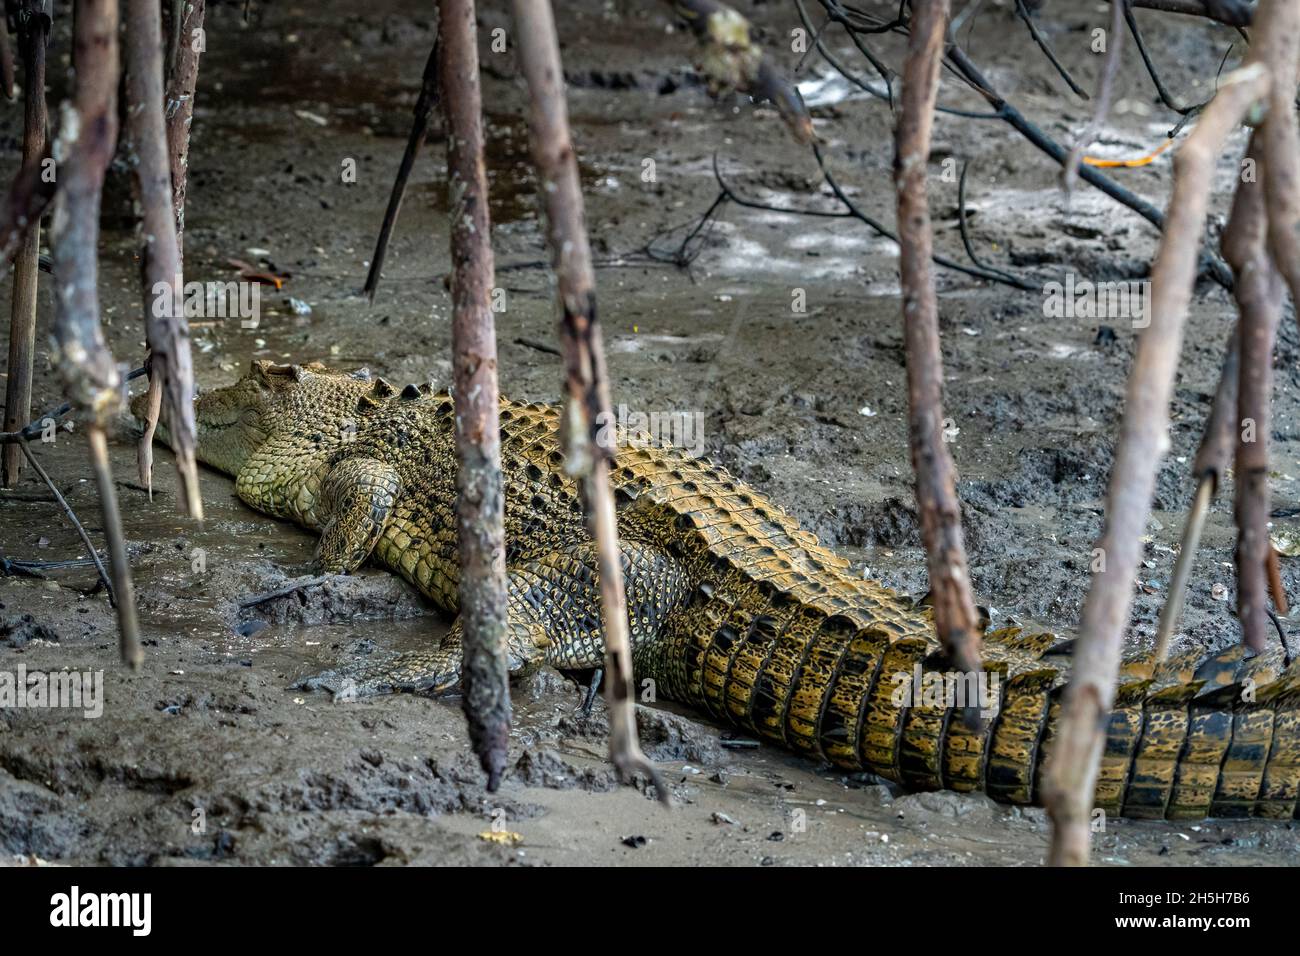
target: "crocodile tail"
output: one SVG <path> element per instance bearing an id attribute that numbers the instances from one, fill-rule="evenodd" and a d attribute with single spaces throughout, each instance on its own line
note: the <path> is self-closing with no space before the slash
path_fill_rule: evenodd
<path id="1" fill-rule="evenodd" d="M 686 666 L 669 685 L 670 695 L 688 701 L 769 741 L 848 769 L 869 771 L 915 790 L 983 791 L 1000 802 L 1025 805 L 1039 802 L 1071 662 L 1072 642 L 1011 627 L 986 634 L 984 673 L 971 678 L 952 674 L 930 634 L 900 633 L 887 621 L 853 613 L 831 614 L 800 603 L 784 609 L 780 595 L 769 595 L 763 612 L 736 618 L 737 605 L 706 590 L 694 604 L 695 618 L 684 631 L 700 636 L 680 659 Z M 1125 659 L 1108 725 L 1096 793 L 1096 807 L 1110 815 L 1178 819 L 1245 816 L 1295 818 L 1300 794 L 1300 661 L 1286 666 L 1278 653 L 1249 658 L 1241 647 L 1210 656 L 1193 650 L 1158 664 L 1149 654 Z M 967 705 L 981 712 L 983 721 L 972 727 L 963 717 Z"/>
<path id="2" fill-rule="evenodd" d="M 1208 657 L 1194 651 L 1157 665 L 1148 655 L 1131 658 L 1122 666 L 1120 687 L 1109 721 L 1097 787 L 1096 806 L 1105 812 L 1134 817 L 1181 819 L 1258 816 L 1291 820 L 1300 812 L 1300 661 L 1285 665 L 1280 649 L 1253 658 L 1239 645 Z M 1060 705 L 1054 701 L 1044 732 L 1049 743 Z"/>
<path id="3" fill-rule="evenodd" d="M 1197 649 L 1158 663 L 1149 653 L 1125 659 L 1106 731 L 1094 806 L 1107 814 L 1144 818 L 1188 819 L 1254 816 L 1289 819 L 1300 813 L 1300 662 L 1284 664 L 1281 649 L 1254 658 L 1239 645 L 1209 657 Z M 949 709 L 915 706 L 900 714 L 898 758 L 886 774 L 914 788 L 982 789 L 998 801 L 1021 804 L 1038 803 L 1060 714 L 1072 642 L 1058 642 L 1050 635 L 1024 635 L 1012 627 L 988 636 L 988 672 L 1001 678 L 987 683 L 996 696 L 987 725 L 973 732 Z"/>

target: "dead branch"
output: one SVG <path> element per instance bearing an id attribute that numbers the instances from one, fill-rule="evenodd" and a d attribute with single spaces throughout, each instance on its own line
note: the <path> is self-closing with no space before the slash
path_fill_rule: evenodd
<path id="1" fill-rule="evenodd" d="M 1063 166 L 1068 160 L 1068 151 L 1003 97 L 962 49 L 950 37 L 946 52 L 944 65 L 990 104 L 994 112 L 985 114 L 940 107 L 938 111 L 978 119 L 1001 119 L 1014 129 L 1032 145 Z M 1086 165 L 1077 170 L 1079 177 L 1123 205 L 1137 213 L 1159 229 L 1164 228 L 1164 214 L 1153 205 L 1094 168 Z M 888 22 L 871 19 L 860 13 L 854 13 L 841 20 L 850 33 L 908 32 L 909 27 L 900 7 L 900 16 Z M 1206 253 L 1205 267 L 1211 277 L 1225 288 L 1231 288 L 1231 272 L 1217 257 Z M 828 58 L 828 62 L 851 81 L 863 85 L 834 60 Z M 832 0 L 822 0 L 822 4 L 828 11 L 841 8 Z M 801 5 L 797 4 L 806 27 L 810 25 Z"/>
<path id="2" fill-rule="evenodd" d="M 1123 15 L 1147 72 L 1157 90 L 1157 94 L 1167 108 L 1184 116 L 1194 115 L 1206 106 L 1205 102 L 1186 106 L 1180 105 L 1173 97 L 1164 84 L 1160 74 L 1148 50 L 1140 28 L 1129 4 L 1120 3 L 1114 5 Z"/>
<path id="3" fill-rule="evenodd" d="M 960 237 L 968 257 L 977 267 L 1001 277 L 1009 284 L 1027 291 L 1032 285 L 1020 278 L 984 263 L 976 253 L 969 231 L 966 207 L 966 183 L 970 164 L 967 160 L 963 164 L 958 186 L 958 220 Z M 940 262 L 941 258 L 933 255 L 934 262 Z"/>
<path id="4" fill-rule="evenodd" d="M 58 353 L 57 364 L 69 401 L 87 420 L 88 441 L 99 491 L 116 600 L 122 660 L 135 669 L 143 662 L 124 537 L 108 458 L 106 428 L 121 403 L 121 378 L 107 346 L 99 320 L 97 252 L 101 195 L 105 172 L 113 154 L 117 135 L 116 97 L 119 71 L 117 42 L 118 24 L 116 0 L 77 0 L 73 36 L 73 61 L 76 79 L 72 102 L 65 102 L 55 154 L 62 157 L 60 172 L 61 187 L 54 205 L 51 238 L 56 288 L 54 330 Z"/>
<path id="5" fill-rule="evenodd" d="M 638 742 L 632 693 L 632 668 L 624 587 L 613 500 L 608 479 L 610 450 L 598 439 L 597 422 L 612 420 L 601 330 L 596 313 L 593 272 L 576 157 L 571 143 L 558 41 L 549 0 L 513 0 L 513 10 L 522 68 L 530 93 L 530 139 L 548 225 L 547 234 L 557 280 L 561 317 L 559 330 L 566 370 L 563 439 L 567 470 L 581 480 L 589 532 L 597 548 L 605 641 L 605 676 L 610 725 L 610 758 L 623 776 L 639 771 L 653 781 L 660 800 L 667 804 L 670 798 L 657 770 L 643 754 Z"/>
<path id="6" fill-rule="evenodd" d="M 739 194 L 721 176 L 716 153 L 713 158 L 713 172 L 721 192 L 672 253 L 666 253 L 653 248 L 656 237 L 641 250 L 654 261 L 670 263 L 680 268 L 688 268 L 703 249 L 702 242 L 691 248 L 691 243 L 705 233 L 726 202 L 742 207 L 819 218 L 849 218 L 858 220 L 882 237 L 897 243 L 897 234 L 869 215 L 850 199 L 827 168 L 820 145 L 814 142 L 811 148 L 827 185 L 836 199 L 844 208 L 838 211 L 802 208 L 789 208 L 750 199 Z M 986 266 L 972 256 L 974 267 L 966 266 L 937 252 L 932 259 L 937 265 L 974 277 L 1009 285 L 1025 291 L 1039 290 L 1041 285 L 1000 270 Z"/>
<path id="7" fill-rule="evenodd" d="M 238 607 L 243 610 L 263 604 L 275 599 L 289 596 L 310 588 L 318 586 L 344 576 L 329 574 L 298 579 L 276 589 L 251 595 L 239 601 Z"/>
<path id="8" fill-rule="evenodd" d="M 150 357 L 150 413 L 138 453 L 141 484 L 152 490 L 152 439 L 160 407 L 175 459 L 180 489 L 178 501 L 184 513 L 197 520 L 204 518 L 196 464 L 197 431 L 194 416 L 194 384 L 188 323 L 183 308 L 177 308 L 183 284 L 164 118 L 162 24 L 158 0 L 129 0 L 126 30 L 127 97 L 129 133 L 141 207 L 143 240 L 142 261 L 143 300 Z"/>
<path id="9" fill-rule="evenodd" d="M 948 0 L 913 0 L 913 18 L 904 70 L 894 163 L 908 389 L 910 446 L 937 633 L 953 667 L 969 674 L 981 671 L 981 631 L 970 584 L 957 498 L 955 468 L 943 437 L 942 366 L 937 297 L 931 265 L 932 239 L 926 182 L 932 126 L 949 4 Z"/>
<path id="10" fill-rule="evenodd" d="M 1089 99 L 1087 92 L 1077 83 L 1067 69 L 1060 63 L 1051 46 L 1039 31 L 1029 11 L 1022 0 L 1016 0 L 1015 6 L 1017 14 L 1024 23 L 1033 40 L 1074 94 L 1085 100 Z"/>
<path id="11" fill-rule="evenodd" d="M 1269 438 L 1271 427 L 1272 356 L 1284 295 L 1279 275 L 1269 256 L 1267 245 L 1268 223 L 1264 183 L 1253 176 L 1240 181 L 1223 241 L 1224 256 L 1233 268 L 1236 281 L 1234 289 L 1240 317 L 1238 325 L 1240 364 L 1236 426 L 1234 481 L 1235 511 L 1238 530 L 1236 554 L 1238 615 L 1245 644 L 1258 654 L 1264 649 L 1268 625 L 1267 565 L 1271 547 L 1268 531 L 1270 489 L 1268 483 Z M 1248 157 L 1259 164 L 1262 130 L 1253 134 Z"/>
<path id="12" fill-rule="evenodd" d="M 31 220 L 19 247 L 14 264 L 11 319 L 8 349 L 8 376 L 5 395 L 4 430 L 13 431 L 21 427 L 30 415 L 35 347 L 40 235 L 40 215 Z M 22 169 L 28 176 L 39 175 L 46 150 L 47 109 L 45 92 L 46 50 L 51 23 L 44 0 L 29 0 L 18 11 L 17 21 L 19 44 L 23 61 L 24 123 Z M 5 487 L 17 484 L 25 457 L 19 448 L 6 446 L 3 451 L 0 481 Z M 8 36 L 5 26 L 0 23 L 0 33 Z"/>
<path id="13" fill-rule="evenodd" d="M 1152 273 L 1148 326 L 1140 336 L 1130 377 L 1121 434 L 1110 479 L 1105 524 L 1099 548 L 1100 561 L 1085 602 L 1070 683 L 1064 694 L 1062 714 L 1047 767 L 1043 799 L 1055 827 L 1048 861 L 1055 865 L 1085 865 L 1089 857 L 1090 811 L 1104 736 L 1105 719 L 1112 706 L 1123 637 L 1133 599 L 1133 582 L 1141 555 L 1141 538 L 1149 514 L 1158 462 L 1169 445 L 1168 411 L 1185 318 L 1196 276 L 1198 253 L 1205 227 L 1214 162 L 1228 136 L 1268 90 L 1268 70 L 1251 57 L 1243 68 L 1228 75 L 1175 158 L 1175 181 Z"/>
<path id="14" fill-rule="evenodd" d="M 169 53 L 171 63 L 166 82 L 165 111 L 167 138 L 170 160 L 170 173 L 178 253 L 183 264 L 185 215 L 188 180 L 188 157 L 199 63 L 204 46 L 204 32 L 205 0 L 179 0 L 175 5 L 180 10 L 174 13 L 173 36 L 178 43 Z"/>
<path id="15" fill-rule="evenodd" d="M 494 277 L 484 145 L 474 0 L 442 0 L 439 6 L 439 33 L 443 46 L 439 72 L 447 124 L 448 183 L 451 227 L 452 358 L 458 476 L 457 517 L 459 546 L 463 705 L 473 747 L 488 778 L 487 790 L 495 793 L 505 768 L 511 715 L 508 665 L 503 480 L 501 471 L 497 348 L 491 299 Z"/>
<path id="16" fill-rule="evenodd" d="M 1255 5 L 1247 0 L 1120 0 L 1133 8 L 1141 8 L 1207 18 L 1230 26 L 1241 27 L 1250 26 Z M 1119 5 L 1115 0 L 1111 0 L 1112 4 Z"/>
<path id="17" fill-rule="evenodd" d="M 847 69 L 830 51 L 814 29 L 802 0 L 793 0 L 805 27 L 814 34 L 814 45 L 825 61 L 849 82 L 894 108 L 894 95 L 891 81 L 895 74 L 873 54 L 859 35 L 886 32 L 901 26 L 905 21 L 892 22 L 884 28 L 862 28 L 845 10 L 832 0 L 820 0 L 829 18 L 842 25 L 857 48 L 885 81 L 887 88 L 883 91 L 878 90 Z M 938 112 L 965 118 L 984 120 L 1001 120 L 999 113 L 970 111 L 939 105 L 935 105 Z"/>
<path id="18" fill-rule="evenodd" d="M 1085 152 L 1103 128 L 1110 111 L 1113 98 L 1115 80 L 1120 64 L 1123 33 L 1123 18 L 1128 8 L 1122 2 L 1112 6 L 1112 19 L 1108 37 L 1108 46 L 1101 76 L 1098 82 L 1097 95 L 1093 114 L 1088 124 L 1076 138 L 1062 170 L 1062 185 L 1067 196 L 1072 192 L 1078 177 L 1079 164 Z"/>
<path id="19" fill-rule="evenodd" d="M 441 37 L 435 40 L 425 67 L 421 89 L 414 110 L 414 118 L 402 159 L 398 169 L 372 257 L 363 291 L 373 304 L 392 232 L 397 220 L 409 178 L 416 158 L 425 140 L 432 115 L 438 104 L 438 65 Z"/>
<path id="20" fill-rule="evenodd" d="M 845 12 L 837 3 L 823 2 L 827 14 L 828 22 L 834 22 L 842 26 L 858 50 L 877 72 L 885 86 L 884 94 L 850 76 L 841 69 L 842 74 L 871 94 L 886 101 L 890 106 L 891 112 L 894 107 L 893 81 L 896 75 L 886 64 L 875 55 L 861 38 L 860 33 L 874 31 L 855 29 Z M 821 31 L 813 31 L 815 46 L 830 63 L 835 66 L 831 55 L 821 40 Z M 795 0 L 795 4 L 806 27 L 811 31 L 813 27 L 807 16 L 802 0 Z"/>
<path id="21" fill-rule="evenodd" d="M 950 41 L 947 50 L 947 59 L 1002 116 L 1006 122 L 1022 134 L 1030 143 L 1063 166 L 1069 155 L 1060 144 L 1050 138 L 1000 95 L 960 47 Z M 1166 216 L 1152 205 L 1089 166 L 1079 168 L 1080 177 L 1139 214 L 1162 231 L 1166 228 Z M 1213 279 L 1225 288 L 1231 288 L 1231 272 L 1221 260 L 1207 252 L 1204 256 L 1207 271 Z"/>

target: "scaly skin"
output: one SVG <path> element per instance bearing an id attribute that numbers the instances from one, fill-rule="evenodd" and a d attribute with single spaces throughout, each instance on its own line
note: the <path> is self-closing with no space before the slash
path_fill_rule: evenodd
<path id="1" fill-rule="evenodd" d="M 1069 665 L 1069 643 L 1010 627 L 986 635 L 987 721 L 972 730 L 932 687 L 946 672 L 927 612 L 879 584 L 852 576 L 847 565 L 766 498 L 717 467 L 648 441 L 619 450 L 611 476 L 616 496 L 637 682 L 772 742 L 851 770 L 867 770 L 915 789 L 983 790 L 998 801 L 1035 803 Z M 348 573 L 369 559 L 403 576 L 447 613 L 458 611 L 452 399 L 425 387 L 398 390 L 365 374 L 255 362 L 251 373 L 234 386 L 210 392 L 197 403 L 200 460 L 235 477 L 238 496 L 256 509 L 321 532 L 316 561 L 322 571 Z M 1279 652 L 1247 660 L 1237 647 L 1207 660 L 1188 653 L 1158 666 L 1147 656 L 1126 661 L 1109 727 L 1095 803 L 1100 809 L 1137 817 L 1296 816 L 1300 779 L 1300 662 L 1283 670 Z M 596 563 L 574 482 L 564 473 L 553 407 L 503 402 L 501 414 L 512 672 L 544 663 L 567 669 L 597 668 L 603 658 Z M 458 682 L 459 628 L 454 626 L 440 648 L 350 665 L 298 685 L 352 694 L 448 690 Z"/>

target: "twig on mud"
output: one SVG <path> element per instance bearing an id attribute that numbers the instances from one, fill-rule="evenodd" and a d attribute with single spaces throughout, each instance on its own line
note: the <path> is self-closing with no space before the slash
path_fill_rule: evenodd
<path id="1" fill-rule="evenodd" d="M 425 140 L 433 113 L 438 104 L 438 64 L 440 57 L 441 34 L 435 41 L 425 67 L 421 88 L 415 105 L 412 125 L 386 208 L 363 290 L 373 304 L 392 232 L 397 220 L 414 163 Z"/>
<path id="2" fill-rule="evenodd" d="M 281 587 L 270 591 L 258 593 L 242 599 L 238 604 L 238 608 L 242 610 L 257 606 L 279 598 L 286 597 L 307 589 L 321 585 L 344 576 L 333 574 L 328 574 L 295 580 Z"/>
<path id="3" fill-rule="evenodd" d="M 713 158 L 713 170 L 720 192 L 674 253 L 664 254 L 654 249 L 653 244 L 663 233 L 653 238 L 644 248 L 644 253 L 657 261 L 668 262 L 682 268 L 688 267 L 702 251 L 702 243 L 691 250 L 689 245 L 710 225 L 726 201 L 745 208 L 820 218 L 850 218 L 858 220 L 882 237 L 897 243 L 897 234 L 866 213 L 850 199 L 827 168 L 820 146 L 814 142 L 812 149 L 823 178 L 837 200 L 844 208 L 840 210 L 828 210 L 787 208 L 746 198 L 737 193 L 722 177 L 716 153 Z M 932 259 L 936 264 L 973 277 L 1009 285 L 1025 291 L 1037 290 L 1041 286 L 999 270 L 988 268 L 977 262 L 974 269 L 942 255 L 934 254 Z"/>
<path id="4" fill-rule="evenodd" d="M 967 160 L 963 165 L 959 179 L 958 198 L 958 215 L 959 231 L 963 245 L 969 258 L 978 268 L 1003 277 L 1005 281 L 1022 290 L 1027 290 L 1031 287 L 1029 283 L 999 269 L 986 265 L 976 254 L 969 232 L 966 208 L 966 189 L 967 175 L 970 164 Z"/>
<path id="5" fill-rule="evenodd" d="M 1071 194 L 1078 178 L 1079 165 L 1084 153 L 1104 127 L 1112 105 L 1115 81 L 1121 60 L 1123 29 L 1123 18 L 1128 9 L 1123 2 L 1113 5 L 1111 26 L 1108 37 L 1109 45 L 1098 86 L 1094 110 L 1090 121 L 1076 138 L 1062 169 L 1062 184 L 1067 197 Z"/>
<path id="6" fill-rule="evenodd" d="M 193 405 L 194 383 L 188 322 L 180 298 L 183 286 L 163 106 L 163 42 L 160 9 L 158 0 L 129 0 L 126 30 L 127 116 L 142 218 L 142 290 L 149 355 L 150 398 L 144 432 L 137 450 L 141 483 L 152 492 L 152 440 L 160 411 L 166 424 L 177 471 L 180 494 L 176 497 L 183 513 L 200 522 L 203 516 L 196 461 L 197 432 Z M 164 296 L 166 308 L 158 308 Z"/>
<path id="7" fill-rule="evenodd" d="M 55 276 L 55 337 L 58 347 L 58 369 L 71 404 L 87 419 L 87 438 L 98 488 L 117 604 L 121 659 L 135 670 L 143 661 L 124 536 L 108 456 L 106 429 L 120 402 L 120 375 L 107 346 L 100 322 L 97 255 L 102 187 L 117 139 L 118 25 L 116 0 L 77 0 L 73 33 L 75 92 L 70 103 L 65 101 L 55 154 L 62 157 L 59 176 L 62 185 L 55 200 L 51 236 Z"/>
<path id="8" fill-rule="evenodd" d="M 610 728 L 610 758 L 622 776 L 640 772 L 652 780 L 661 803 L 669 804 L 670 796 L 657 769 L 644 755 L 638 741 L 632 692 L 632 665 L 622 567 L 613 500 L 608 477 L 610 451 L 600 439 L 598 422 L 613 420 L 602 336 L 596 313 L 593 272 L 576 157 L 570 135 L 558 41 L 549 0 L 514 0 L 513 9 L 521 63 L 530 96 L 530 140 L 547 221 L 547 235 L 556 275 L 561 312 L 560 333 L 566 371 L 562 437 L 568 471 L 580 478 L 589 532 L 597 550 L 605 645 L 605 678 Z"/>
<path id="9" fill-rule="evenodd" d="M 4 429 L 10 431 L 18 430 L 30 414 L 35 347 L 40 234 L 40 215 L 38 211 L 29 223 L 14 261 L 12 304 L 8 351 L 8 376 L 5 393 Z M 17 25 L 24 70 L 24 122 L 23 151 L 20 175 L 37 176 L 47 149 L 46 137 L 47 111 L 45 89 L 46 51 L 51 23 L 45 0 L 27 0 L 18 11 Z M 0 467 L 0 484 L 11 487 L 19 480 L 24 456 L 17 448 L 5 446 Z M 10 59 L 8 96 L 12 98 L 12 63 Z M 5 36 L 8 51 L 6 26 L 0 23 L 0 35 Z"/>
<path id="10" fill-rule="evenodd" d="M 937 299 L 932 268 L 932 236 L 926 185 L 926 176 L 949 0 L 912 0 L 913 20 L 905 63 L 894 159 L 904 332 L 909 403 L 909 437 L 917 501 L 927 558 L 935 625 L 941 645 L 955 669 L 968 674 L 981 673 L 981 631 L 971 589 L 957 499 L 955 466 L 944 440 L 942 394 L 943 377 Z M 977 722 L 979 711 L 972 706 L 966 710 L 967 721 Z"/>
<path id="11" fill-rule="evenodd" d="M 108 574 L 96 549 L 74 511 L 48 474 L 35 457 L 26 443 L 18 443 L 21 452 L 49 489 L 86 547 L 100 579 L 104 586 L 111 606 L 117 608 L 116 595 Z"/>
<path id="12" fill-rule="evenodd" d="M 487 791 L 496 792 L 506 765 L 511 717 L 507 636 L 508 621 L 503 482 L 501 467 L 497 346 L 491 298 L 494 281 L 474 0 L 440 0 L 438 33 L 443 42 L 439 76 L 447 128 L 447 155 L 453 309 L 451 324 L 455 434 L 458 465 L 456 506 L 460 576 L 459 587 L 462 654 L 462 703 L 473 748 L 488 779 Z"/>
<path id="13" fill-rule="evenodd" d="M 1129 381 L 1122 428 L 1109 483 L 1105 525 L 1099 547 L 1100 562 L 1085 599 L 1071 680 L 1063 695 L 1062 714 L 1048 762 L 1043 798 L 1054 827 L 1048 862 L 1057 865 L 1084 865 L 1090 852 L 1090 813 L 1104 738 L 1105 717 L 1112 708 L 1125 627 L 1128 621 L 1142 545 L 1140 539 L 1149 516 L 1159 458 L 1168 447 L 1169 403 L 1206 220 L 1214 163 L 1226 140 L 1268 90 L 1269 72 L 1251 55 L 1245 67 L 1229 75 L 1175 158 L 1175 181 L 1153 269 L 1148 328 L 1140 335 Z M 1264 0 L 1265 8 L 1280 5 L 1277 0 Z"/>
<path id="14" fill-rule="evenodd" d="M 1033 40 L 1057 72 L 1075 94 L 1085 100 L 1089 99 L 1089 95 L 1074 79 L 1067 69 L 1061 64 L 1047 40 L 1042 36 L 1022 0 L 1015 0 L 1016 13 L 1025 24 Z"/>
<path id="15" fill-rule="evenodd" d="M 88 567 L 95 567 L 98 557 L 93 558 L 83 558 L 48 561 L 38 561 L 0 557 L 0 575 L 25 577 L 43 580 L 48 580 L 47 575 L 41 572 Z M 99 587 L 107 587 L 107 580 L 102 577 L 99 581 Z"/>
<path id="16" fill-rule="evenodd" d="M 1122 12 L 1139 53 L 1161 100 L 1167 108 L 1184 116 L 1196 114 L 1206 106 L 1205 102 L 1189 106 L 1181 106 L 1173 98 L 1166 87 L 1150 55 L 1130 4 L 1121 2 L 1113 5 Z"/>
<path id="17" fill-rule="evenodd" d="M 563 352 L 556 347 L 527 338 L 521 337 L 517 337 L 512 341 L 517 344 L 545 353 L 557 356 L 563 356 Z"/>
<path id="18" fill-rule="evenodd" d="M 1257 177 L 1243 178 L 1237 189 L 1231 214 L 1223 236 L 1223 252 L 1234 271 L 1239 320 L 1238 325 L 1240 364 L 1236 422 L 1240 425 L 1235 446 L 1234 476 L 1235 514 L 1238 531 L 1236 554 L 1238 616 L 1244 643 L 1258 654 L 1265 649 L 1267 626 L 1267 565 L 1272 549 L 1268 531 L 1270 489 L 1268 480 L 1273 348 L 1284 299 L 1284 286 L 1267 250 L 1268 218 L 1264 182 Z M 1261 157 L 1263 136 L 1260 130 L 1252 135 L 1248 157 L 1263 165 L 1266 177 L 1268 160 Z"/>

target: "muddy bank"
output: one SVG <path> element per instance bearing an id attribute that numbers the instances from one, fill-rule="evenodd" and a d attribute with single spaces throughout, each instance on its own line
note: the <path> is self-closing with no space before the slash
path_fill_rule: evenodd
<path id="1" fill-rule="evenodd" d="M 581 718 L 582 688 L 548 673 L 517 689 L 510 773 L 500 794 L 486 795 L 467 747 L 458 702 L 399 697 L 343 704 L 287 689 L 292 680 L 354 655 L 391 653 L 438 640 L 446 626 L 403 584 L 376 570 L 242 608 L 241 604 L 306 574 L 314 540 L 242 507 L 225 477 L 202 475 L 208 520 L 201 530 L 176 517 L 170 458 L 160 451 L 153 502 L 134 481 L 134 450 L 126 433 L 113 448 L 149 663 L 134 676 L 117 668 L 112 614 L 86 568 L 52 572 L 46 580 L 0 577 L 0 669 L 104 671 L 104 714 L 0 710 L 0 853 L 58 861 L 119 863 L 1028 864 L 1040 862 L 1048 833 L 1042 814 L 948 793 L 914 796 L 749 743 L 667 706 L 640 712 L 646 745 L 669 779 L 679 808 L 666 814 L 637 786 L 617 787 L 604 760 L 602 707 Z M 689 45 L 656 5 L 576 3 L 559 6 L 617 405 L 698 415 L 706 452 L 776 499 L 864 571 L 910 594 L 926 590 L 911 489 L 895 249 L 855 223 L 727 207 L 688 273 L 638 254 L 671 248 L 716 195 L 712 159 L 741 193 L 781 206 L 831 208 L 811 157 L 789 141 L 774 110 L 707 98 L 689 67 Z M 230 381 L 254 358 L 366 366 L 394 381 L 448 382 L 447 220 L 441 142 L 431 142 L 417 166 L 375 305 L 358 296 L 432 37 L 432 23 L 381 0 L 362 12 L 332 0 L 303 12 L 269 5 L 249 27 L 228 6 L 215 7 L 197 103 L 186 245 L 189 279 L 228 281 L 236 257 L 288 276 L 282 293 L 267 293 L 257 329 L 219 318 L 194 323 L 196 375 L 205 387 Z M 975 589 L 996 620 L 1033 620 L 1067 632 L 1081 609 L 1135 330 L 1125 320 L 1048 317 L 1042 297 L 939 272 L 948 396 Z M 1061 196 L 1052 166 L 999 124 L 941 119 L 934 168 L 950 155 L 969 160 L 972 237 L 988 260 L 1044 283 L 1070 272 L 1093 281 L 1142 276 L 1156 239 L 1150 227 L 1092 191 Z M 499 317 L 503 391 L 522 400 L 553 400 L 560 377 L 558 359 L 525 343 L 552 342 L 552 307 L 513 57 L 483 48 L 495 240 L 506 309 Z M 1193 308 L 1173 407 L 1173 452 L 1162 465 L 1131 638 L 1149 642 L 1168 580 L 1194 451 L 1233 312 L 1223 291 L 1202 285 Z M 1295 825 L 1243 821 L 1177 825 L 1114 820 L 1097 836 L 1096 859 L 1114 865 L 1297 864 Z M 870 215 L 892 222 L 890 115 L 880 103 L 848 93 L 810 57 L 805 78 L 834 175 Z M 1002 6 L 991 5 L 969 24 L 968 48 L 1007 96 L 1062 138 L 1086 118 Z M 1236 640 L 1230 504 L 1213 511 L 1179 639 L 1217 647 Z M 142 354 L 135 249 L 123 188 L 114 191 L 103 250 L 105 330 L 121 360 Z M 0 500 L 0 551 L 11 560 L 77 557 L 82 545 L 31 476 Z M 1232 37 L 1187 18 L 1149 18 L 1169 84 L 1193 97 Z M 1273 491 L 1278 509 L 1297 506 L 1296 331 L 1288 321 L 1277 353 Z M 1122 104 L 1099 149 L 1107 156 L 1144 153 L 1169 127 L 1135 62 L 1124 70 Z M 35 449 L 96 536 L 97 501 L 77 435 Z M 1083 77 L 1098 69 L 1081 39 L 1101 12 L 1053 9 L 1057 51 Z M 935 175 L 934 204 L 940 249 L 957 259 L 956 186 Z M 1123 174 L 1125 184 L 1161 204 L 1170 183 L 1168 159 Z M 745 5 L 777 48 L 798 19 L 788 4 Z M 41 352 L 35 402 L 42 409 L 62 400 Z M 15 165 L 18 113 L 0 110 L 0 148 Z M 510 27 L 503 4 L 483 4 L 481 28 Z M 49 284 L 41 291 L 41 348 L 51 324 Z M 1284 580 L 1295 594 L 1300 564 L 1284 558 Z M 854 63 L 848 43 L 830 34 L 833 50 Z M 977 104 L 945 86 L 952 105 Z"/>

